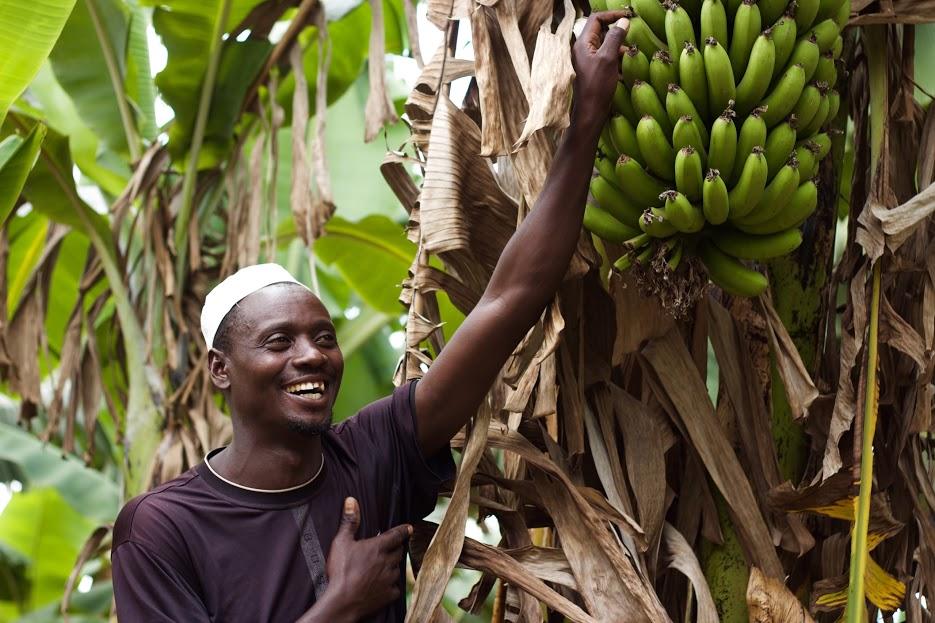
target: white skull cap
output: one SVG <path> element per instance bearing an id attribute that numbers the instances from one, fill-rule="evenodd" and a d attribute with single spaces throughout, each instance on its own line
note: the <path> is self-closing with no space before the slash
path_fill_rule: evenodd
<path id="1" fill-rule="evenodd" d="M 207 294 L 201 313 L 201 329 L 206 343 L 209 347 L 213 347 L 215 335 L 223 319 L 236 304 L 249 295 L 267 286 L 279 283 L 294 283 L 309 289 L 301 283 L 287 270 L 277 263 L 263 263 L 242 268 L 219 283 Z"/>

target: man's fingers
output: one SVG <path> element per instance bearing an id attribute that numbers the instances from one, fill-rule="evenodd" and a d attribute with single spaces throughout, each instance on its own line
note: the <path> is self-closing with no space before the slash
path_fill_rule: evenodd
<path id="1" fill-rule="evenodd" d="M 336 540 L 343 537 L 352 540 L 356 534 L 359 526 L 360 520 L 359 506 L 355 498 L 349 497 L 345 499 L 343 508 L 342 517 L 336 537 Z"/>
<path id="2" fill-rule="evenodd" d="M 609 28 L 602 45 L 602 49 L 606 48 L 610 50 L 619 50 L 625 38 L 629 28 L 629 20 L 624 17 L 614 22 Z"/>
<path id="3" fill-rule="evenodd" d="M 412 526 L 405 524 L 393 528 L 374 538 L 380 539 L 380 549 L 384 552 L 388 552 L 401 547 L 408 539 L 412 532 Z"/>

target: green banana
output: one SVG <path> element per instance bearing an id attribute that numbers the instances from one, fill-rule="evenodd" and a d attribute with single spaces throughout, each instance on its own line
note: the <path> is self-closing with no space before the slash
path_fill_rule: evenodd
<path id="1" fill-rule="evenodd" d="M 813 78 L 814 82 L 823 82 L 830 86 L 834 85 L 837 80 L 837 70 L 833 53 L 830 51 L 820 56 Z"/>
<path id="2" fill-rule="evenodd" d="M 735 107 L 738 114 L 742 116 L 747 115 L 763 97 L 766 93 L 769 87 L 775 63 L 775 46 L 772 40 L 771 31 L 767 29 L 757 37 L 752 47 L 746 67 L 742 77 L 737 87 Z"/>
<path id="3" fill-rule="evenodd" d="M 795 19 L 798 32 L 804 32 L 810 27 L 815 20 L 819 10 L 821 0 L 796 0 Z"/>
<path id="4" fill-rule="evenodd" d="M 704 264 L 708 272 L 710 280 L 726 292 L 735 296 L 754 297 L 759 295 L 767 288 L 768 284 L 766 277 L 760 273 L 745 266 L 738 260 L 726 254 L 715 246 L 713 242 L 703 240 L 698 249 L 698 256 Z"/>
<path id="5" fill-rule="evenodd" d="M 706 40 L 703 55 L 708 91 L 708 104 L 712 112 L 726 109 L 731 101 L 736 100 L 736 89 L 731 62 L 727 52 L 715 38 L 711 37 Z"/>
<path id="6" fill-rule="evenodd" d="M 796 39 L 797 31 L 794 19 L 790 16 L 785 16 L 774 24 L 771 28 L 775 50 L 774 79 L 778 78 L 783 72 L 787 65 L 796 44 Z"/>
<path id="7" fill-rule="evenodd" d="M 758 4 L 763 23 L 768 24 L 774 24 L 789 8 L 792 3 L 785 0 L 760 0 Z"/>
<path id="8" fill-rule="evenodd" d="M 637 114 L 643 117 L 647 115 L 652 116 L 659 124 L 662 128 L 665 135 L 670 137 L 672 129 L 672 125 L 669 119 L 666 111 L 654 88 L 649 83 L 637 80 L 631 89 L 631 101 Z"/>
<path id="9" fill-rule="evenodd" d="M 660 208 L 653 207 L 643 212 L 639 220 L 639 228 L 645 233 L 654 238 L 666 238 L 675 234 L 677 230 L 667 218 L 665 212 Z"/>
<path id="10" fill-rule="evenodd" d="M 767 107 L 761 116 L 769 129 L 774 126 L 791 113 L 805 86 L 804 68 L 799 63 L 789 67 L 772 90 L 762 101 L 760 105 Z"/>
<path id="11" fill-rule="evenodd" d="M 648 58 L 658 50 L 665 49 L 666 45 L 661 39 L 655 35 L 649 25 L 641 17 L 635 16 L 629 19 L 629 29 L 625 40 L 628 45 L 635 46 Z"/>
<path id="12" fill-rule="evenodd" d="M 708 167 L 725 172 L 731 171 L 734 165 L 737 147 L 737 130 L 733 120 L 734 115 L 733 110 L 728 109 L 715 121 L 712 126 L 708 152 Z"/>
<path id="13" fill-rule="evenodd" d="M 622 223 L 629 226 L 635 226 L 643 208 L 634 204 L 617 188 L 611 182 L 599 175 L 591 179 L 590 190 L 594 203 Z"/>
<path id="14" fill-rule="evenodd" d="M 744 166 L 737 182 L 728 194 L 730 211 L 728 216 L 732 220 L 742 218 L 751 212 L 760 200 L 765 189 L 768 170 L 765 156 L 762 147 L 757 146 L 753 148 L 750 154 L 746 157 Z"/>
<path id="15" fill-rule="evenodd" d="M 595 161 L 595 168 L 600 176 L 609 182 L 618 189 L 622 188 L 616 175 L 614 162 L 607 158 L 597 158 Z"/>
<path id="16" fill-rule="evenodd" d="M 827 133 L 820 133 L 811 137 L 811 142 L 814 142 L 819 148 L 817 159 L 819 162 L 826 157 L 830 151 L 832 145 L 831 140 Z"/>
<path id="17" fill-rule="evenodd" d="M 851 2 L 842 2 L 842 3 L 834 17 L 835 22 L 838 27 L 839 31 L 844 29 L 847 25 L 850 19 Z"/>
<path id="18" fill-rule="evenodd" d="M 702 193 L 702 205 L 703 213 L 707 221 L 713 225 L 718 225 L 725 222 L 729 214 L 729 204 L 728 191 L 724 181 L 717 169 L 709 169 L 703 182 Z"/>
<path id="19" fill-rule="evenodd" d="M 788 63 L 790 65 L 798 64 L 802 65 L 805 75 L 806 82 L 811 80 L 817 68 L 820 57 L 820 52 L 816 40 L 812 37 L 806 37 L 796 42 Z"/>
<path id="20" fill-rule="evenodd" d="M 631 0 L 632 7 L 636 12 L 650 27 L 655 34 L 662 36 L 665 34 L 665 9 L 658 0 Z"/>
<path id="21" fill-rule="evenodd" d="M 833 19 L 827 19 L 819 22 L 808 31 L 809 35 L 814 35 L 819 48 L 822 53 L 828 52 L 832 47 L 836 38 L 840 33 L 840 29 Z"/>
<path id="22" fill-rule="evenodd" d="M 792 122 L 785 121 L 771 130 L 768 135 L 764 146 L 768 169 L 767 182 L 771 180 L 785 164 L 795 149 L 796 137 L 796 130 Z"/>
<path id="23" fill-rule="evenodd" d="M 755 146 L 764 147 L 767 139 L 767 128 L 761 117 L 762 109 L 756 107 L 746 118 L 740 128 L 736 152 L 740 154 L 750 154 Z M 723 176 L 726 183 L 733 183 L 737 181 L 746 162 L 746 157 L 734 158 L 732 170 L 723 172 Z"/>
<path id="24" fill-rule="evenodd" d="M 646 164 L 650 171 L 658 177 L 667 181 L 674 181 L 674 165 L 675 153 L 667 139 L 662 127 L 654 117 L 647 115 L 642 118 L 637 126 L 636 134 L 640 150 L 646 160 Z"/>
<path id="25" fill-rule="evenodd" d="M 678 74 L 669 54 L 665 51 L 659 51 L 654 54 L 649 66 L 649 81 L 655 90 L 661 102 L 664 101 L 667 94 L 667 88 L 669 84 L 678 82 Z"/>
<path id="26" fill-rule="evenodd" d="M 704 0 L 701 5 L 700 20 L 700 32 L 701 40 L 704 41 L 709 37 L 713 37 L 719 41 L 728 41 L 727 19 L 725 7 L 724 3 L 720 0 Z"/>
<path id="27" fill-rule="evenodd" d="M 683 193 L 671 190 L 661 194 L 665 201 L 664 213 L 666 218 L 679 232 L 688 233 L 694 233 L 700 231 L 704 226 L 705 220 L 702 211 L 692 205 L 688 198 Z"/>
<path id="28" fill-rule="evenodd" d="M 703 172 L 702 162 L 699 153 L 691 145 L 678 150 L 675 159 L 675 175 L 676 189 L 691 201 L 700 201 L 702 196 Z"/>
<path id="29" fill-rule="evenodd" d="M 673 131 L 673 149 L 679 150 L 685 147 L 690 146 L 698 152 L 704 164 L 707 160 L 707 154 L 704 142 L 692 117 L 690 116 L 683 116 L 677 121 Z"/>
<path id="30" fill-rule="evenodd" d="M 795 108 L 792 109 L 792 114 L 795 118 L 796 124 L 796 128 L 800 135 L 818 112 L 818 106 L 821 102 L 821 92 L 815 84 L 808 84 L 802 91 L 802 95 L 799 96 L 799 101 L 795 103 Z"/>
<path id="31" fill-rule="evenodd" d="M 701 117 L 695 116 L 702 124 L 709 118 L 708 93 L 708 88 L 702 53 L 697 50 L 693 44 L 687 42 L 681 51 L 678 71 L 680 87 L 691 100 Z"/>
<path id="32" fill-rule="evenodd" d="M 762 235 L 785 231 L 791 228 L 797 228 L 816 210 L 818 198 L 817 187 L 813 180 L 808 180 L 799 186 L 788 201 L 788 205 L 776 216 L 772 219 L 761 224 L 743 226 L 737 225 L 738 229 L 749 233 Z"/>
<path id="33" fill-rule="evenodd" d="M 800 138 L 807 138 L 813 135 L 821 129 L 827 119 L 830 104 L 828 96 L 828 89 L 821 83 L 819 90 L 821 95 L 817 110 L 814 116 L 806 126 L 804 126 L 798 134 Z"/>
<path id="34" fill-rule="evenodd" d="M 842 4 L 849 4 L 848 0 L 820 0 L 819 7 L 816 12 L 815 20 L 820 22 L 830 18 L 834 18 L 837 14 Z"/>
<path id="35" fill-rule="evenodd" d="M 761 31 L 761 19 L 760 10 L 757 4 L 757 0 L 743 0 L 734 18 L 729 47 L 729 56 L 735 81 L 739 82 L 746 69 L 753 45 Z"/>
<path id="36" fill-rule="evenodd" d="M 641 164 L 634 159 L 626 155 L 622 155 L 617 161 L 615 171 L 618 185 L 634 204 L 642 206 L 656 206 L 661 205 L 658 196 L 667 189 L 666 185 L 647 172 Z"/>
<path id="37" fill-rule="evenodd" d="M 639 149 L 634 126 L 625 116 L 619 115 L 613 115 L 605 127 L 608 128 L 610 141 L 616 151 L 615 155 L 626 154 L 631 157 L 642 163 L 643 159 Z"/>
<path id="38" fill-rule="evenodd" d="M 629 10 L 629 0 L 605 0 L 606 5 L 608 10 L 618 11 L 619 10 L 625 11 Z"/>
<path id="39" fill-rule="evenodd" d="M 777 215 L 787 203 L 799 184 L 799 174 L 797 164 L 793 156 L 786 165 L 781 168 L 772 181 L 768 183 L 758 204 L 747 216 L 739 219 L 733 219 L 735 223 L 742 225 L 755 225 L 768 221 Z"/>
<path id="40" fill-rule="evenodd" d="M 819 146 L 812 141 L 808 141 L 798 145 L 795 150 L 796 158 L 799 164 L 799 168 L 800 180 L 809 180 L 817 175 L 819 162 L 817 157 L 819 150 Z"/>
<path id="41" fill-rule="evenodd" d="M 684 252 L 684 246 L 680 241 L 676 241 L 672 250 L 671 254 L 667 260 L 667 266 L 670 271 L 675 271 L 680 263 Z"/>
<path id="42" fill-rule="evenodd" d="M 685 43 L 697 44 L 691 18 L 684 8 L 675 2 L 666 2 L 665 28 L 666 40 L 669 49 L 672 53 L 672 59 L 677 71 L 679 63 L 678 55 L 683 48 Z"/>
<path id="43" fill-rule="evenodd" d="M 829 106 L 825 121 L 826 123 L 831 121 L 836 118 L 840 108 L 840 95 L 838 91 L 834 89 L 830 89 L 827 94 Z"/>
<path id="44" fill-rule="evenodd" d="M 624 86 L 622 82 L 618 82 L 613 97 L 613 108 L 615 112 L 625 117 L 630 121 L 632 125 L 636 125 L 639 121 L 639 117 L 633 107 L 628 89 Z"/>
<path id="45" fill-rule="evenodd" d="M 677 84 L 670 84 L 666 98 L 666 110 L 670 123 L 674 126 L 681 117 L 687 116 L 692 118 L 704 142 L 707 143 L 709 135 L 706 127 L 702 120 L 698 110 L 686 92 Z"/>
<path id="46" fill-rule="evenodd" d="M 640 230 L 620 222 L 610 214 L 592 203 L 588 203 L 585 208 L 583 222 L 585 229 L 597 235 L 602 239 L 619 244 L 640 234 Z"/>
<path id="47" fill-rule="evenodd" d="M 646 55 L 641 52 L 637 47 L 627 47 L 621 57 L 621 74 L 623 83 L 628 87 L 632 87 L 635 80 L 648 81 L 649 77 L 649 62 Z"/>
<path id="48" fill-rule="evenodd" d="M 727 254 L 736 258 L 761 261 L 783 256 L 795 250 L 802 243 L 802 233 L 797 229 L 789 229 L 777 233 L 764 235 L 752 235 L 744 232 L 728 229 L 719 229 L 712 233 L 710 238 L 717 247 Z"/>
<path id="49" fill-rule="evenodd" d="M 602 131 L 601 136 L 598 142 L 598 152 L 606 156 L 615 158 L 619 155 L 611 140 L 609 127 L 606 124 Z"/>
<path id="50" fill-rule="evenodd" d="M 832 46 L 831 51 L 833 58 L 838 59 L 841 55 L 843 51 L 843 38 L 840 34 L 835 40 Z"/>
<path id="51" fill-rule="evenodd" d="M 606 11 L 607 7 L 606 0 L 591 0 L 590 5 L 592 12 L 597 12 Z"/>
<path id="52" fill-rule="evenodd" d="M 727 4 L 726 6 L 726 10 L 728 22 L 732 22 L 736 13 L 739 8 L 741 4 L 742 0 L 725 0 Z M 726 37 L 723 41 L 727 41 Z M 717 39 L 720 41 L 722 39 Z"/>

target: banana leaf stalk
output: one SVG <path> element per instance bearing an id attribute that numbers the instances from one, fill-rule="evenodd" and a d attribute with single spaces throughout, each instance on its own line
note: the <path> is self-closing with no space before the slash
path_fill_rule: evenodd
<path id="1" fill-rule="evenodd" d="M 188 260 L 186 239 L 188 235 L 198 169 L 199 154 L 206 129 L 223 43 L 221 38 L 225 31 L 233 0 L 222 0 L 218 8 L 212 36 L 208 65 L 205 74 L 182 186 L 182 201 L 175 228 L 175 244 L 178 254 L 176 269 L 176 277 L 179 284 L 183 284 L 186 273 L 185 267 Z"/>
<path id="2" fill-rule="evenodd" d="M 859 495 L 855 502 L 855 520 L 851 536 L 851 552 L 846 619 L 847 623 L 864 623 L 866 616 L 866 593 L 865 576 L 869 557 L 868 536 L 870 508 L 873 479 L 873 446 L 878 414 L 878 382 L 877 378 L 882 261 L 881 257 L 873 266 L 867 349 L 867 361 L 862 432 Z M 863 34 L 868 57 L 870 104 L 871 161 L 876 163 L 880 162 L 886 129 L 888 94 L 887 69 L 885 58 L 887 39 L 886 26 L 866 27 Z M 875 171 L 872 189 L 880 188 L 887 182 L 878 178 L 887 174 L 885 163 Z"/>

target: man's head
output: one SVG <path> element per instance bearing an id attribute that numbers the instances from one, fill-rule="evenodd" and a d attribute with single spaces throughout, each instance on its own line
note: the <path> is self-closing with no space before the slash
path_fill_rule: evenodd
<path id="1" fill-rule="evenodd" d="M 283 269 L 275 265 L 261 265 L 244 269 L 220 284 L 208 295 L 202 314 L 202 328 L 206 341 L 210 346 L 208 364 L 213 383 L 224 392 L 238 429 L 248 429 L 253 436 L 275 437 L 292 432 L 319 434 L 330 425 L 333 407 L 343 372 L 343 360 L 329 313 L 319 299 L 307 288 L 297 282 Z"/>

